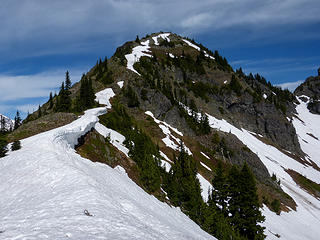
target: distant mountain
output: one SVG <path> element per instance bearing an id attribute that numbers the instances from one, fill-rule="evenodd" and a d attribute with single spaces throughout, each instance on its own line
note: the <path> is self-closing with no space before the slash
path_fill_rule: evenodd
<path id="1" fill-rule="evenodd" d="M 14 123 L 14 121 L 7 117 L 1 114 L 0 115 L 0 129 L 7 130 L 13 129 Z"/>
<path id="2" fill-rule="evenodd" d="M 317 100 L 318 77 L 312 77 L 293 93 L 274 86 L 259 74 L 246 74 L 240 69 L 234 70 L 218 51 L 212 51 L 197 42 L 172 33 L 154 33 L 143 38 L 128 42 L 117 48 L 115 53 L 110 59 L 98 60 L 94 67 L 72 86 L 66 81 L 58 95 L 52 97 L 37 111 L 29 116 L 19 128 L 6 137 L 11 142 L 21 138 L 22 149 L 1 159 L 0 172 L 0 194 L 3 198 L 0 216 L 3 221 L 0 237 L 32 236 L 36 238 L 44 235 L 52 239 L 67 237 L 93 239 L 103 238 L 126 239 L 213 239 L 207 233 L 219 239 L 263 239 L 261 226 L 265 227 L 264 233 L 267 239 L 307 239 L 316 240 L 320 234 L 320 163 L 319 154 L 320 144 L 319 117 L 309 104 Z M 15 222 L 25 222 L 24 228 L 17 228 Z M 267 218 L 263 223 L 259 211 Z M 8 189 L 7 182 L 14 186 Z M 22 165 L 26 168 L 15 168 Z"/>

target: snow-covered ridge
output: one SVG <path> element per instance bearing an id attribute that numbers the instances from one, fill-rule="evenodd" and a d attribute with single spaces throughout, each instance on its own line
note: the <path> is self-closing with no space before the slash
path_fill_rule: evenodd
<path id="1" fill-rule="evenodd" d="M 279 239 L 273 234 L 279 234 L 282 239 L 311 239 L 317 240 L 320 233 L 320 205 L 320 201 L 299 187 L 285 170 L 291 169 L 305 176 L 316 183 L 320 183 L 320 174 L 317 170 L 310 166 L 306 166 L 289 157 L 276 148 L 266 144 L 255 137 L 255 135 L 244 129 L 239 129 L 229 123 L 225 119 L 220 120 L 208 114 L 207 114 L 211 128 L 228 133 L 234 134 L 237 138 L 253 152 L 257 155 L 267 168 L 270 174 L 275 173 L 277 177 L 281 180 L 281 188 L 293 198 L 297 205 L 297 211 L 293 210 L 287 213 L 283 212 L 279 216 L 265 207 L 263 209 L 263 214 L 267 217 L 265 222 L 267 239 Z M 311 130 L 319 126 L 319 122 L 309 116 L 305 105 L 297 105 L 297 110 L 300 119 L 301 116 L 305 122 L 305 126 L 309 126 Z M 318 159 L 311 159 L 317 163 L 319 162 L 319 157 L 314 155 Z M 188 107 L 184 106 L 190 115 L 191 111 Z M 320 146 L 319 146 L 312 151 L 319 151 Z M 302 135 L 298 127 L 297 134 Z M 312 155 L 310 150 L 310 155 Z"/>
<path id="2" fill-rule="evenodd" d="M 99 122 L 98 115 L 105 113 L 106 107 L 87 110 L 84 115 L 70 124 L 21 140 L 22 149 L 12 152 L 0 160 L 0 220 L 0 239 L 73 239 L 77 240 L 96 239 L 214 239 L 186 216 L 177 208 L 173 208 L 161 202 L 135 184 L 125 173 L 121 167 L 114 169 L 104 164 L 91 162 L 77 154 L 73 148 L 79 136 L 83 135 Z M 99 98 L 109 102 L 110 95 L 98 94 Z M 111 93 L 110 89 L 103 93 Z"/>

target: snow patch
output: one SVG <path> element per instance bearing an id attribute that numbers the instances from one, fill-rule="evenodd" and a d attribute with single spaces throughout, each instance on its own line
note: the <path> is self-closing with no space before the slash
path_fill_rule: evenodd
<path id="1" fill-rule="evenodd" d="M 110 98 L 114 97 L 115 95 L 115 94 L 112 89 L 113 88 L 108 88 L 106 89 L 101 91 L 95 94 L 96 98 L 95 99 L 99 104 L 106 105 L 106 106 L 109 110 L 112 106 L 110 102 Z"/>
<path id="2" fill-rule="evenodd" d="M 267 99 L 267 96 L 264 92 L 263 97 L 265 99 Z"/>
<path id="3" fill-rule="evenodd" d="M 166 146 L 176 151 L 179 151 L 180 149 L 180 142 L 181 142 L 185 150 L 188 155 L 192 155 L 192 153 L 188 147 L 184 144 L 181 139 L 174 136 L 171 132 L 171 130 L 175 132 L 177 134 L 181 136 L 183 136 L 183 134 L 175 128 L 174 128 L 167 123 L 163 121 L 161 121 L 155 118 L 152 112 L 148 111 L 146 111 L 145 114 L 153 118 L 153 119 L 159 126 L 159 127 L 166 136 L 166 137 L 162 139 Z"/>
<path id="4" fill-rule="evenodd" d="M 154 37 L 152 37 L 152 38 L 154 42 L 154 45 L 159 45 L 158 38 L 161 38 L 168 41 L 169 43 L 170 41 L 170 37 L 169 39 L 170 33 L 163 33 L 158 35 Z"/>
<path id="5" fill-rule="evenodd" d="M 210 159 L 210 157 L 205 154 L 206 153 L 200 152 L 205 158 Z"/>
<path id="6" fill-rule="evenodd" d="M 198 51 L 201 51 L 200 47 L 196 45 L 185 39 L 182 40 L 190 46 L 190 47 L 194 48 Z M 214 57 L 209 55 L 206 51 L 204 51 L 205 57 L 207 57 L 214 60 L 215 59 Z"/>
<path id="7" fill-rule="evenodd" d="M 152 56 L 149 50 L 150 49 L 149 44 L 149 42 L 151 41 L 147 40 L 143 42 L 141 42 L 141 45 L 137 46 L 132 49 L 132 53 L 130 54 L 125 55 L 125 57 L 127 61 L 127 69 L 128 69 L 134 72 L 140 76 L 140 75 L 134 68 L 134 64 L 139 61 L 142 56 L 152 57 Z"/>
<path id="8" fill-rule="evenodd" d="M 124 82 L 125 81 L 121 81 L 117 82 L 117 84 L 120 88 L 121 90 L 123 88 Z"/>
<path id="9" fill-rule="evenodd" d="M 200 162 L 201 165 L 207 169 L 207 170 L 212 171 L 211 168 L 210 168 L 206 165 L 204 163 Z"/>
<path id="10" fill-rule="evenodd" d="M 212 186 L 209 181 L 204 178 L 201 174 L 197 173 L 197 177 L 199 180 L 202 191 L 201 194 L 204 201 L 207 202 L 208 198 L 208 194 L 209 192 L 212 188 Z"/>
<path id="11" fill-rule="evenodd" d="M 165 168 L 166 172 L 169 172 L 171 168 L 171 164 L 166 161 L 165 161 L 161 159 L 161 166 L 163 166 Z"/>
<path id="12" fill-rule="evenodd" d="M 120 151 L 126 155 L 128 158 L 129 149 L 125 147 L 126 146 L 122 143 L 125 141 L 125 137 L 123 135 L 112 129 L 110 129 L 106 127 L 98 122 L 98 123 L 95 124 L 95 127 L 96 131 L 104 137 L 107 138 L 107 137 L 110 138 L 110 143 Z"/>

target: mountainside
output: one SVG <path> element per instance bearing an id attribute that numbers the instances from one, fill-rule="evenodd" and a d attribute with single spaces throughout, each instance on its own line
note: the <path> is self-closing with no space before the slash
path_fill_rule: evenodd
<path id="1" fill-rule="evenodd" d="M 13 129 L 14 123 L 14 121 L 7 117 L 1 114 L 0 115 L 0 130 L 8 130 Z"/>
<path id="2" fill-rule="evenodd" d="M 320 232 L 318 228 L 320 221 L 320 161 L 319 156 L 320 142 L 319 117 L 317 107 L 319 99 L 319 77 L 310 77 L 294 93 L 275 87 L 259 74 L 244 74 L 241 69 L 234 70 L 217 51 L 213 52 L 189 39 L 170 33 L 156 33 L 125 44 L 117 49 L 110 59 L 101 60 L 72 87 L 67 74 L 58 96 L 53 96 L 36 112 L 28 116 L 22 125 L 7 137 L 10 141 L 30 137 L 22 141 L 22 149 L 8 154 L 0 162 L 1 181 L 0 194 L 6 196 L 1 201 L 4 222 L 2 235 L 10 239 L 18 235 L 29 236 L 31 229 L 36 228 L 32 235 L 35 239 L 41 235 L 56 239 L 64 236 L 74 239 L 94 239 L 103 236 L 118 239 L 130 238 L 162 239 L 211 239 L 205 231 L 220 239 L 263 239 L 262 231 L 270 239 L 316 239 Z M 24 221 L 26 217 L 30 219 L 22 230 L 14 230 L 17 222 Z M 55 219 L 65 219 L 68 223 L 62 225 Z M 266 218 L 264 222 L 259 213 L 259 209 Z M 20 190 L 30 185 L 31 191 Z M 59 232 L 52 232 L 53 228 L 62 228 Z M 14 214 L 12 206 L 18 206 Z M 34 205 L 35 198 L 40 201 Z M 190 217 L 194 222 L 187 218 L 183 213 Z"/>

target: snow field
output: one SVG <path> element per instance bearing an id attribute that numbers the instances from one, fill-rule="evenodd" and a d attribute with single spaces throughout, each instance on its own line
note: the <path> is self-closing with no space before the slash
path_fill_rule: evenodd
<path id="1" fill-rule="evenodd" d="M 309 160 L 311 160 L 320 166 L 320 154 L 319 156 L 320 150 L 320 115 L 310 113 L 307 107 L 308 102 L 304 102 L 298 98 L 299 104 L 296 108 L 298 118 L 293 117 L 292 122 L 296 130 L 301 148 L 303 152 L 307 154 L 306 160 L 310 162 Z M 307 96 L 302 96 L 308 98 Z"/>
<path id="2" fill-rule="evenodd" d="M 65 126 L 21 140 L 23 148 L 13 152 L 0 160 L 0 220 L 0 239 L 74 239 L 78 240 L 113 239 L 214 239 L 186 216 L 177 208 L 172 208 L 166 204 L 159 201 L 153 196 L 148 194 L 133 182 L 126 174 L 123 168 L 119 166 L 114 169 L 101 163 L 94 163 L 78 155 L 73 148 L 79 138 L 96 125 L 99 130 L 98 115 L 106 113 L 106 107 L 87 110 L 82 117 Z M 96 94 L 100 103 L 105 102 L 107 106 L 112 95 L 111 89 Z M 86 216 L 85 211 L 93 216 Z"/>

